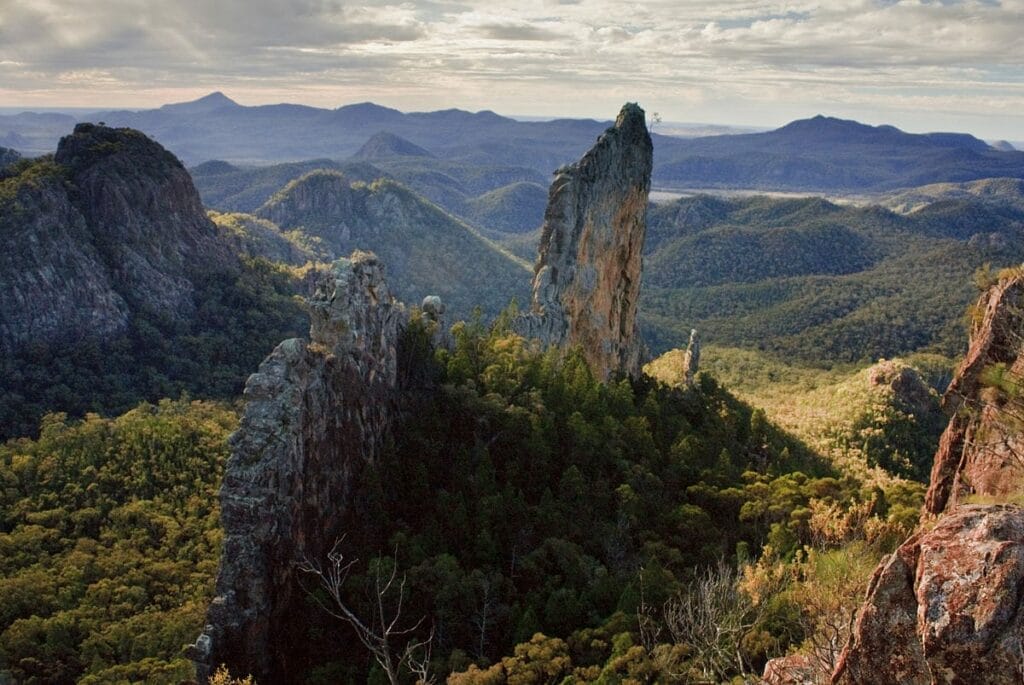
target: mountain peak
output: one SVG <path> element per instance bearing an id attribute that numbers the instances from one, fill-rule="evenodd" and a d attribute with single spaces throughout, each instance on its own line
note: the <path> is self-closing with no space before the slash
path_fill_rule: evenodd
<path id="1" fill-rule="evenodd" d="M 352 158 L 368 160 L 390 157 L 433 157 L 434 155 L 427 150 L 406 139 L 387 131 L 379 131 L 369 138 Z"/>
<path id="2" fill-rule="evenodd" d="M 240 107 L 241 105 L 227 96 L 222 91 L 215 91 L 195 100 L 178 103 L 167 104 L 160 108 L 162 110 L 168 110 L 192 113 L 201 113 L 213 111 L 218 109 Z"/>

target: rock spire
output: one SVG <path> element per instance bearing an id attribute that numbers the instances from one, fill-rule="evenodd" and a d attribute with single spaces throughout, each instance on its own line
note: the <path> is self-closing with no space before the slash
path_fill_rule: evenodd
<path id="1" fill-rule="evenodd" d="M 221 564 L 206 630 L 191 650 L 201 682 L 222 662 L 234 673 L 254 675 L 258 682 L 287 682 L 289 656 L 302 649 L 294 643 L 307 608 L 296 578 L 298 561 L 323 558 L 340 534 L 338 528 L 351 499 L 351 486 L 359 469 L 374 460 L 392 423 L 397 390 L 398 338 L 406 313 L 390 292 L 380 263 L 373 254 L 356 252 L 351 259 L 339 260 L 318 286 L 309 303 L 311 315 L 310 341 L 295 338 L 280 343 L 248 380 L 245 390 L 246 408 L 238 430 L 230 437 L 231 452 L 219 498 L 225 537 Z"/>
<path id="2" fill-rule="evenodd" d="M 639 377 L 646 352 L 638 329 L 637 316 L 653 150 L 642 108 L 630 102 L 623 107 L 614 124 L 578 162 L 559 169 L 551 186 L 533 282 L 531 311 L 519 320 L 517 327 L 526 337 L 537 338 L 550 345 L 579 346 L 595 374 L 603 380 L 620 373 Z"/>

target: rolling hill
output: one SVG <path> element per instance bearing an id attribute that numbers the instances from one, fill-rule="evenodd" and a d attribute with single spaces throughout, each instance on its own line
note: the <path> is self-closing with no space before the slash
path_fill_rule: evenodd
<path id="1" fill-rule="evenodd" d="M 395 181 L 380 179 L 370 184 L 355 182 L 337 171 L 318 170 L 292 181 L 256 212 L 259 217 L 273 222 L 285 231 L 315 240 L 327 250 L 329 257 L 345 256 L 358 249 L 376 252 L 387 268 L 390 281 L 401 300 L 409 304 L 417 304 L 427 295 L 440 295 L 457 317 L 467 317 L 477 304 L 489 315 L 498 314 L 514 296 L 521 302 L 527 301 L 530 281 L 529 265 L 497 247 L 467 225 Z"/>
<path id="2" fill-rule="evenodd" d="M 939 202 L 905 215 L 876 206 L 839 206 L 817 198 L 797 200 L 758 197 L 736 200 L 697 196 L 654 207 L 650 212 L 642 309 L 649 343 L 655 351 L 684 345 L 691 327 L 712 343 L 765 351 L 782 359 L 821 364 L 874 360 L 924 350 L 953 355 L 966 343 L 960 316 L 975 296 L 971 275 L 982 265 L 1012 265 L 1024 260 L 1024 212 L 1004 207 L 998 210 L 978 201 Z"/>

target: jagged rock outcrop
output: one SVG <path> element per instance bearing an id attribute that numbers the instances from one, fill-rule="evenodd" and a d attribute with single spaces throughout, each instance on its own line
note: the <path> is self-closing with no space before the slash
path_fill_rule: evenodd
<path id="1" fill-rule="evenodd" d="M 645 353 L 637 321 L 648 198 L 653 152 L 642 108 L 630 102 L 623 107 L 615 123 L 577 163 L 559 169 L 550 190 L 533 284 L 531 311 L 517 322 L 517 329 L 526 337 L 539 339 L 548 345 L 580 346 L 594 373 L 604 380 L 617 373 L 639 377 Z"/>
<path id="2" fill-rule="evenodd" d="M 966 505 L 942 518 L 935 527 L 911 537 L 875 571 L 864 607 L 860 610 L 852 638 L 841 658 L 832 682 L 838 685 L 927 685 L 935 683 L 994 685 L 1024 683 L 1024 509 L 1002 505 Z"/>
<path id="3" fill-rule="evenodd" d="M 288 682 L 289 658 L 295 651 L 308 606 L 296 579 L 298 561 L 323 559 L 341 532 L 337 529 L 350 502 L 350 487 L 359 469 L 374 460 L 393 419 L 398 379 L 398 339 L 406 313 L 390 292 L 377 256 L 356 252 L 351 259 L 338 261 L 310 299 L 310 340 L 292 339 L 282 342 L 249 378 L 245 389 L 246 407 L 239 429 L 230 439 L 231 451 L 220 496 L 225 538 L 215 597 L 208 614 L 208 626 L 191 651 L 201 680 L 223 662 L 235 673 L 256 675 L 257 682 Z"/>
<path id="4" fill-rule="evenodd" d="M 952 416 L 940 442 L 933 466 L 925 506 L 927 513 L 936 514 L 952 509 L 967 495 L 974 494 L 1001 497 L 1018 490 L 1024 485 L 1024 433 L 1021 429 L 1022 415 L 1019 398 L 1011 399 L 990 379 L 987 383 L 984 376 L 996 368 L 1010 384 L 1018 384 L 1024 375 L 1024 274 L 1016 273 L 1003 278 L 984 293 L 978 302 L 968 350 L 943 399 L 944 406 Z"/>
<path id="5" fill-rule="evenodd" d="M 700 343 L 696 328 L 691 330 L 690 336 L 683 360 L 683 377 L 686 385 L 693 385 L 699 367 L 700 355 Z"/>
<path id="6" fill-rule="evenodd" d="M 1021 313 L 1024 275 L 1017 269 L 1004 276 L 979 299 L 968 351 L 943 400 L 952 415 L 936 454 L 924 512 L 940 517 L 932 529 L 929 522 L 877 567 L 850 638 L 831 680 L 837 685 L 931 684 L 935 683 L 995 685 L 1024 682 L 1024 508 L 1002 504 L 965 504 L 966 495 L 977 494 L 999 499 L 1020 491 L 1023 441 L 1016 388 L 1024 368 L 1024 318 Z"/>
<path id="7" fill-rule="evenodd" d="M 762 685 L 819 685 L 819 669 L 813 657 L 806 654 L 797 653 L 786 656 L 770 659 L 765 666 L 762 678 Z"/>
<path id="8" fill-rule="evenodd" d="M 133 310 L 140 308 L 173 319 L 183 319 L 191 314 L 195 280 L 215 271 L 237 270 L 237 260 L 205 213 L 187 171 L 173 155 L 138 131 L 79 123 L 72 134 L 61 139 L 56 154 L 3 181 L 4 192 L 0 194 L 0 234 L 5 248 L 0 254 L 0 350 L 11 351 L 28 342 L 55 343 L 107 336 L 124 330 Z"/>

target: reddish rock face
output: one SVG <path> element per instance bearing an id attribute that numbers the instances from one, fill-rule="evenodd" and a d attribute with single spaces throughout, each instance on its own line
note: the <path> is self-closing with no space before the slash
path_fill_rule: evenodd
<path id="1" fill-rule="evenodd" d="M 793 654 L 788 656 L 771 659 L 766 663 L 762 680 L 762 685 L 816 685 L 818 681 L 818 671 L 812 657 L 806 654 Z"/>
<path id="2" fill-rule="evenodd" d="M 551 187 L 533 283 L 532 310 L 518 322 L 518 328 L 525 337 L 542 339 L 546 344 L 570 347 L 579 346 L 595 375 L 604 380 L 617 373 L 639 377 L 645 353 L 638 326 L 637 317 L 653 149 L 642 109 L 631 102 L 623 107 L 615 123 L 577 163 L 560 169 Z"/>
<path id="3" fill-rule="evenodd" d="M 931 684 L 935 683 L 997 685 L 1024 682 L 1024 551 L 1024 509 L 1002 505 L 966 505 L 942 518 L 935 528 L 913 536 L 876 570 L 850 641 L 832 678 L 835 685 Z"/>
<path id="4" fill-rule="evenodd" d="M 945 407 L 953 414 L 940 442 L 933 466 L 925 507 L 928 513 L 937 514 L 953 509 L 966 495 L 975 494 L 1000 497 L 1019 490 L 1024 483 L 1024 435 L 1019 428 L 1019 422 L 1024 419 L 1021 409 L 1006 404 L 1005 397 L 983 383 L 984 373 L 996 365 L 1004 365 L 1008 376 L 1019 382 L 1024 372 L 1024 276 L 1002 279 L 982 296 L 977 304 L 980 315 L 972 329 L 969 348 L 943 400 Z"/>

